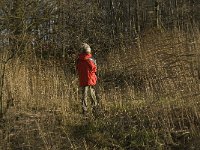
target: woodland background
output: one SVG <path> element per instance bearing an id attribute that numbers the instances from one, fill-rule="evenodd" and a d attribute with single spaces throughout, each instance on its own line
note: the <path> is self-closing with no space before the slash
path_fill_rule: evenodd
<path id="1" fill-rule="evenodd" d="M 200 108 L 199 104 L 200 94 L 200 21 L 200 1 L 196 0 L 0 0 L 0 110 L 1 119 L 0 130 L 0 148 L 6 149 L 125 149 L 198 149 L 200 140 L 199 129 Z M 80 113 L 80 102 L 75 63 L 82 41 L 90 44 L 98 63 L 99 75 L 98 92 L 100 98 L 101 108 L 97 117 L 91 117 L 86 121 Z"/>

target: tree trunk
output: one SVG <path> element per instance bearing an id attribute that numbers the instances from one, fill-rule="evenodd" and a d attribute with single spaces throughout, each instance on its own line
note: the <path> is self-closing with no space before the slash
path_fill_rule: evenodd
<path id="1" fill-rule="evenodd" d="M 0 76 L 0 118 L 4 117 L 3 116 L 3 91 L 4 83 L 5 69 L 6 64 L 4 63 L 1 64 L 1 68 L 0 71 L 1 69 Z"/>

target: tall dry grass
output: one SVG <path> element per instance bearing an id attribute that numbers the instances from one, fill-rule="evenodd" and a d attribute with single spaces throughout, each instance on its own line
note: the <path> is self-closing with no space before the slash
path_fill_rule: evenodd
<path id="1" fill-rule="evenodd" d="M 78 89 L 77 75 L 71 72 L 72 68 L 67 64 L 63 64 L 62 61 L 51 58 L 44 60 L 39 58 L 29 50 L 24 57 L 13 59 L 6 67 L 4 94 L 4 118 L 1 122 L 0 134 L 1 142 L 0 148 L 6 150 L 13 149 L 46 149 L 50 150 L 67 149 L 175 149 L 196 149 L 200 148 L 199 141 L 200 137 L 199 132 L 200 123 L 199 89 L 198 68 L 199 38 L 192 38 L 181 32 L 176 31 L 168 32 L 157 30 L 147 31 L 131 45 L 127 46 L 124 44 L 119 50 L 111 51 L 104 59 L 99 58 L 99 64 L 100 78 L 98 88 L 98 93 L 101 98 L 101 107 L 96 117 L 91 114 L 86 120 L 80 113 L 80 97 Z"/>

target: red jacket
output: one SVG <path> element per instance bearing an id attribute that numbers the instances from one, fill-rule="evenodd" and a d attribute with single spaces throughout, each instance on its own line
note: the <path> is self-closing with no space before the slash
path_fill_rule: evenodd
<path id="1" fill-rule="evenodd" d="M 78 72 L 79 78 L 79 83 L 81 87 L 84 86 L 92 86 L 96 85 L 97 79 L 96 73 L 97 71 L 97 67 L 94 59 L 92 59 L 92 55 L 90 54 L 89 54 L 84 53 L 80 54 L 78 59 L 77 62 L 76 67 Z"/>

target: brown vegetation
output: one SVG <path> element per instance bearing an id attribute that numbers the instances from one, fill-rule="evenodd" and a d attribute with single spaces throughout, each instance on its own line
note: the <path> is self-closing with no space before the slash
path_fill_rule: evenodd
<path id="1" fill-rule="evenodd" d="M 93 0 L 89 2 L 85 0 L 34 1 L 12 0 L 1 0 L 0 5 L 1 22 L 0 62 L 1 66 L 0 73 L 0 112 L 1 116 L 0 125 L 0 149 L 42 149 L 56 150 L 63 149 L 165 149 L 200 149 L 199 138 L 200 107 L 199 103 L 200 95 L 200 42 L 198 1 L 192 0 L 171 1 L 173 0 L 149 1 L 127 0 Z M 80 98 L 78 89 L 77 78 L 74 67 L 74 62 L 79 49 L 79 45 L 82 41 L 90 43 L 98 61 L 99 77 L 98 90 L 101 107 L 97 114 L 86 119 L 80 113 Z"/>

